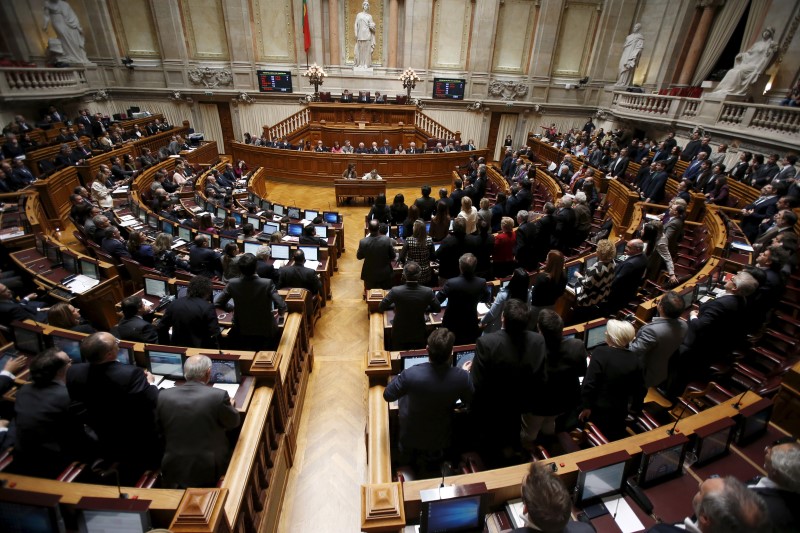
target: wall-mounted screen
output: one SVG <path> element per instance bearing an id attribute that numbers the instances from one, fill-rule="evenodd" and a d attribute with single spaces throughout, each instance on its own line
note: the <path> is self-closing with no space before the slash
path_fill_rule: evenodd
<path id="1" fill-rule="evenodd" d="M 465 83 L 465 79 L 434 78 L 433 99 L 448 99 L 463 100 L 464 96 Z"/>
<path id="2" fill-rule="evenodd" d="M 288 71 L 258 70 L 257 73 L 258 83 L 260 92 L 273 92 L 292 93 L 292 86 L 291 73 Z"/>

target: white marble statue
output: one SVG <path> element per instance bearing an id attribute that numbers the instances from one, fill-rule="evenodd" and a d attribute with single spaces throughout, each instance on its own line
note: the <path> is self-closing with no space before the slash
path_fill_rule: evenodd
<path id="1" fill-rule="evenodd" d="M 75 12 L 66 0 L 46 0 L 44 4 L 44 22 L 43 31 L 47 30 L 51 22 L 61 44 L 63 54 L 60 58 L 61 61 L 72 64 L 90 64 L 84 48 L 85 41 L 82 27 Z"/>
<path id="2" fill-rule="evenodd" d="M 762 40 L 758 41 L 748 50 L 737 55 L 733 67 L 729 70 L 710 96 L 744 95 L 751 84 L 755 83 L 768 66 L 778 45 L 773 40 L 774 28 L 767 28 L 762 33 Z"/>
<path id="3" fill-rule="evenodd" d="M 640 32 L 641 24 L 636 23 L 633 28 L 633 32 L 627 36 L 625 42 L 620 60 L 618 79 L 615 85 L 619 87 L 627 87 L 632 84 L 635 71 L 639 61 L 644 45 L 644 37 Z"/>
<path id="4" fill-rule="evenodd" d="M 355 32 L 356 42 L 354 50 L 355 69 L 367 69 L 371 68 L 372 54 L 374 50 L 376 41 L 375 31 L 376 25 L 369 11 L 370 6 L 368 1 L 364 1 L 362 6 L 364 10 L 358 14 L 355 19 Z"/>

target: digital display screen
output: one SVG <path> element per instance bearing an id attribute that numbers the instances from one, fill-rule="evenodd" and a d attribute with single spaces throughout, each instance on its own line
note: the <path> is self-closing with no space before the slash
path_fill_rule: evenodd
<path id="1" fill-rule="evenodd" d="M 616 256 L 618 257 L 624 255 L 626 246 L 626 241 L 619 241 L 616 245 Z"/>
<path id="2" fill-rule="evenodd" d="M 231 212 L 231 214 L 234 219 L 237 226 L 240 226 L 242 223 L 242 216 L 240 213 L 236 212 Z"/>
<path id="3" fill-rule="evenodd" d="M 248 216 L 247 218 L 247 222 L 253 225 L 253 226 L 255 230 L 261 230 L 262 225 L 261 220 L 260 218 L 256 217 L 252 217 Z"/>
<path id="4" fill-rule="evenodd" d="M 54 347 L 55 347 L 67 354 L 74 363 L 80 363 L 81 359 L 80 348 L 81 340 L 62 337 L 52 333 L 50 336 L 53 342 Z"/>
<path id="5" fill-rule="evenodd" d="M 249 253 L 254 255 L 255 256 L 258 249 L 262 246 L 260 243 L 246 242 L 244 244 L 244 253 Z"/>
<path id="6" fill-rule="evenodd" d="M 48 259 L 52 263 L 56 263 L 60 262 L 60 250 L 55 246 L 51 245 L 47 245 L 45 250 L 45 254 Z"/>
<path id="7" fill-rule="evenodd" d="M 324 212 L 323 217 L 325 222 L 329 223 L 330 224 L 334 224 L 339 223 L 339 217 L 338 213 L 334 212 Z"/>
<path id="8" fill-rule="evenodd" d="M 437 532 L 441 533 L 473 530 L 482 526 L 481 505 L 481 496 L 473 496 L 466 498 L 435 501 L 427 503 L 427 532 L 432 533 Z"/>
<path id="9" fill-rule="evenodd" d="M 649 461 L 647 465 L 644 478 L 642 483 L 651 483 L 654 481 L 674 474 L 680 470 L 682 461 L 681 460 L 684 444 L 676 446 L 657 452 L 649 457 Z"/>
<path id="10" fill-rule="evenodd" d="M 133 364 L 133 356 L 130 348 L 120 346 L 118 352 L 116 360 L 120 363 L 125 364 Z"/>
<path id="11" fill-rule="evenodd" d="M 155 351 L 149 351 L 150 373 L 159 375 L 183 377 L 183 366 L 182 355 L 179 353 L 175 353 Z"/>
<path id="12" fill-rule="evenodd" d="M 270 202 L 267 200 L 262 200 L 261 203 L 261 209 L 265 211 L 266 211 L 270 210 L 271 206 Z"/>
<path id="13" fill-rule="evenodd" d="M 701 449 L 697 459 L 697 463 L 705 463 L 726 453 L 728 449 L 729 439 L 733 427 L 728 427 L 702 439 Z"/>
<path id="14" fill-rule="evenodd" d="M 285 213 L 285 207 L 279 204 L 273 204 L 273 210 L 274 214 L 282 217 Z"/>
<path id="15" fill-rule="evenodd" d="M 291 219 L 293 220 L 297 220 L 301 218 L 300 215 L 300 209 L 296 207 L 289 207 L 287 212 L 287 216 Z"/>
<path id="16" fill-rule="evenodd" d="M 576 274 L 580 271 L 581 267 L 581 263 L 576 263 L 567 267 L 567 276 L 568 282 L 574 283 L 577 279 Z"/>
<path id="17" fill-rule="evenodd" d="M 280 260 L 289 260 L 290 248 L 288 245 L 284 245 L 272 244 L 271 247 L 271 255 L 273 259 Z"/>
<path id="18" fill-rule="evenodd" d="M 456 352 L 453 360 L 454 366 L 463 368 L 464 364 L 469 361 L 473 361 L 475 354 L 475 350 L 469 350 L 467 351 Z"/>
<path id="19" fill-rule="evenodd" d="M 422 363 L 428 362 L 428 358 L 429 359 L 427 355 L 422 355 L 416 356 L 403 357 L 402 362 L 403 360 L 403 370 L 407 369 Z"/>
<path id="20" fill-rule="evenodd" d="M 594 256 L 587 258 L 585 261 L 585 266 L 586 270 L 587 270 L 592 267 L 596 264 L 598 260 L 598 256 Z"/>
<path id="21" fill-rule="evenodd" d="M 72 274 L 76 274 L 78 269 L 78 265 L 77 258 L 71 254 L 63 253 L 62 256 L 63 268 Z"/>
<path id="22" fill-rule="evenodd" d="M 0 531 L 8 532 L 33 533 L 45 533 L 64 532 L 64 526 L 57 508 L 51 508 L 7 502 L 0 502 Z"/>
<path id="23" fill-rule="evenodd" d="M 435 78 L 434 80 L 433 99 L 448 99 L 463 100 L 465 87 L 465 79 L 460 79 Z"/>
<path id="24" fill-rule="evenodd" d="M 289 236 L 300 237 L 302 234 L 303 227 L 302 224 L 299 224 L 292 223 L 288 224 L 288 230 L 287 232 Z"/>
<path id="25" fill-rule="evenodd" d="M 173 236 L 175 231 L 174 225 L 165 221 L 162 225 L 162 231 L 167 234 L 171 236 Z"/>
<path id="26" fill-rule="evenodd" d="M 682 296 L 684 307 L 684 308 L 688 308 L 691 307 L 694 301 L 694 290 L 684 293 Z"/>
<path id="27" fill-rule="evenodd" d="M 227 245 L 231 243 L 237 243 L 236 239 L 227 238 L 225 237 L 220 237 L 220 248 L 224 250 Z"/>
<path id="28" fill-rule="evenodd" d="M 218 207 L 216 210 L 216 217 L 222 219 L 226 218 L 227 214 L 226 210 L 222 207 Z"/>
<path id="29" fill-rule="evenodd" d="M 89 277 L 93 279 L 99 280 L 99 274 L 98 269 L 96 264 L 91 261 L 85 260 L 80 261 L 81 270 L 81 274 L 85 276 Z"/>
<path id="30" fill-rule="evenodd" d="M 238 361 L 232 360 L 218 360 L 212 359 L 211 364 L 212 364 L 210 382 L 228 384 L 239 383 L 241 380 L 241 373 L 238 365 Z"/>
<path id="31" fill-rule="evenodd" d="M 318 253 L 319 249 L 315 246 L 299 246 L 298 248 L 304 253 L 306 260 L 313 261 L 319 261 Z"/>
<path id="32" fill-rule="evenodd" d="M 583 489 L 579 499 L 582 502 L 589 500 L 594 499 L 619 491 L 622 485 L 625 467 L 625 463 L 621 462 L 606 467 L 591 471 L 585 473 Z"/>
<path id="33" fill-rule="evenodd" d="M 600 345 L 605 344 L 605 334 L 607 327 L 604 323 L 604 325 L 589 329 L 585 331 L 586 347 L 589 351 L 590 350 Z"/>
<path id="34" fill-rule="evenodd" d="M 274 223 L 270 222 L 265 222 L 264 226 L 262 231 L 267 234 L 270 235 L 280 231 L 280 227 L 279 224 Z"/>
<path id="35" fill-rule="evenodd" d="M 151 530 L 150 526 L 149 513 L 130 512 L 118 511 L 80 510 L 79 529 L 80 533 L 108 533 L 112 532 L 125 533 L 145 532 Z"/>
<path id="36" fill-rule="evenodd" d="M 147 219 L 147 223 L 150 228 L 154 229 L 158 229 L 158 219 L 157 215 L 151 214 L 153 215 L 148 215 Z"/>
<path id="37" fill-rule="evenodd" d="M 315 234 L 319 237 L 325 239 L 329 238 L 328 237 L 328 230 L 327 226 L 320 225 L 316 225 L 314 226 L 315 230 Z"/>
<path id="38" fill-rule="evenodd" d="M 178 237 L 183 240 L 189 242 L 191 241 L 191 229 L 183 226 L 179 226 L 178 229 Z"/>
<path id="39" fill-rule="evenodd" d="M 30 354 L 37 354 L 43 350 L 43 341 L 40 333 L 19 327 L 14 328 L 15 347 L 19 351 Z"/>
<path id="40" fill-rule="evenodd" d="M 771 411 L 770 409 L 765 409 L 751 416 L 744 418 L 741 434 L 739 437 L 739 441 L 746 440 L 753 436 L 766 430 L 770 419 Z"/>
<path id="41" fill-rule="evenodd" d="M 167 296 L 168 292 L 168 284 L 166 280 L 162 280 L 146 277 L 144 277 L 144 287 L 146 295 L 161 298 Z"/>
<path id="42" fill-rule="evenodd" d="M 304 213 L 304 219 L 309 221 L 313 221 L 318 215 L 319 217 L 319 213 L 318 211 L 310 210 L 305 210 Z"/>
<path id="43" fill-rule="evenodd" d="M 291 73 L 288 71 L 258 70 L 257 73 L 258 83 L 260 92 L 273 92 L 292 93 L 292 86 Z"/>

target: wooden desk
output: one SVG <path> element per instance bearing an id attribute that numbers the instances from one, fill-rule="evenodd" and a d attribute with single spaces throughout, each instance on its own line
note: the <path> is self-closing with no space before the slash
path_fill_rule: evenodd
<path id="1" fill-rule="evenodd" d="M 201 167 L 214 165 L 219 159 L 219 154 L 216 142 L 213 141 L 202 142 L 199 147 L 189 150 L 181 151 L 180 155 L 186 159 L 191 166 L 199 166 Z"/>
<path id="2" fill-rule="evenodd" d="M 353 180 L 339 179 L 335 179 L 334 182 L 335 193 L 337 206 L 341 205 L 344 199 L 351 197 L 370 197 L 374 198 L 380 195 L 386 195 L 386 180 L 363 180 L 357 179 Z"/>

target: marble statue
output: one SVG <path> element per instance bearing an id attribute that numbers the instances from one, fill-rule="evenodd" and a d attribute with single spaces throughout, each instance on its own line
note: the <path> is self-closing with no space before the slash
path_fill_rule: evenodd
<path id="1" fill-rule="evenodd" d="M 87 57 L 84 47 L 85 42 L 83 30 L 75 12 L 66 0 L 46 0 L 44 4 L 44 22 L 43 31 L 47 30 L 51 22 L 61 45 L 62 56 L 58 59 L 66 63 L 75 64 L 86 64 L 90 63 Z"/>
<path id="2" fill-rule="evenodd" d="M 633 81 L 633 77 L 641 55 L 644 44 L 644 37 L 640 32 L 641 24 L 636 23 L 633 28 L 633 32 L 629 35 L 626 38 L 619 64 L 619 72 L 618 79 L 615 85 L 619 87 L 627 87 L 631 85 Z"/>
<path id="3" fill-rule="evenodd" d="M 767 67 L 778 45 L 773 40 L 774 28 L 767 28 L 762 33 L 762 40 L 758 41 L 748 50 L 737 55 L 733 66 L 726 74 L 715 89 L 709 96 L 744 95 L 751 84 L 755 83 Z"/>
<path id="4" fill-rule="evenodd" d="M 356 42 L 354 51 L 355 69 L 367 69 L 371 68 L 372 54 L 374 50 L 376 42 L 375 29 L 376 31 L 376 25 L 369 11 L 370 6 L 368 1 L 364 1 L 362 6 L 364 10 L 358 14 L 355 19 L 355 32 Z"/>

